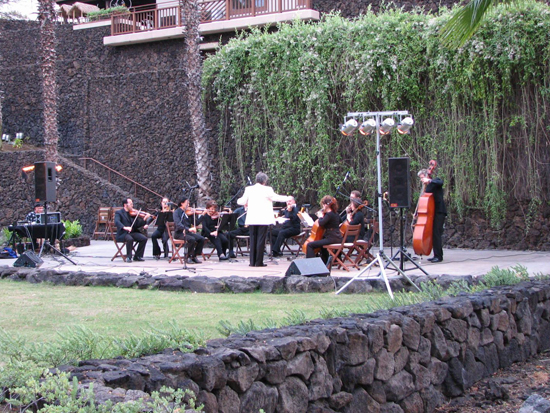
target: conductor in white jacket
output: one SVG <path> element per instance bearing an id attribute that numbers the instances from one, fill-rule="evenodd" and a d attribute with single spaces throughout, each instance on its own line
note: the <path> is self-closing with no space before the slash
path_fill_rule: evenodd
<path id="1" fill-rule="evenodd" d="M 275 223 L 275 219 L 272 202 L 287 202 L 292 197 L 276 194 L 272 187 L 266 185 L 269 177 L 263 172 L 259 172 L 256 176 L 256 184 L 252 186 L 247 187 L 242 197 L 237 200 L 237 204 L 247 206 L 247 214 L 245 224 L 249 227 L 250 235 L 250 266 L 261 267 L 266 266 L 263 262 L 263 258 L 268 228 Z"/>

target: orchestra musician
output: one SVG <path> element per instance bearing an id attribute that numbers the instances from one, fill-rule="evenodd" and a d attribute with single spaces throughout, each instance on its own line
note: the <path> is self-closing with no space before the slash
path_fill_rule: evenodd
<path id="1" fill-rule="evenodd" d="M 250 231 L 250 266 L 261 267 L 265 266 L 263 259 L 268 228 L 275 223 L 275 219 L 273 211 L 273 202 L 287 202 L 291 197 L 276 194 L 271 186 L 267 186 L 268 177 L 264 172 L 259 172 L 256 176 L 256 184 L 251 186 L 246 187 L 245 191 L 242 197 L 237 200 L 237 204 L 247 206 L 247 214 L 245 222 L 248 226 Z"/>
<path id="2" fill-rule="evenodd" d="M 169 199 L 165 197 L 166 198 L 162 198 L 161 205 L 161 210 L 157 213 L 156 220 L 156 229 L 151 236 L 153 245 L 153 256 L 156 260 L 160 259 L 161 252 L 158 240 L 161 239 L 163 247 L 164 258 L 167 258 L 169 252 L 168 241 L 168 234 L 166 230 L 166 222 L 173 222 L 173 213 L 170 208 Z"/>
<path id="3" fill-rule="evenodd" d="M 210 240 L 215 247 L 220 261 L 226 260 L 230 259 L 226 254 L 229 242 L 225 234 L 218 231 L 217 227 L 219 224 L 220 212 L 218 212 L 218 207 L 216 201 L 208 201 L 206 204 L 206 208 L 202 217 L 202 235 Z"/>
<path id="4" fill-rule="evenodd" d="M 33 211 L 29 212 L 26 216 L 26 221 L 29 223 L 39 223 L 39 214 L 43 214 L 44 212 L 44 206 L 43 204 L 38 202 L 39 203 L 35 203 Z"/>
<path id="5" fill-rule="evenodd" d="M 34 209 L 27 214 L 25 219 L 28 224 L 39 224 L 39 215 L 44 213 L 44 205 L 38 202 L 34 204 Z M 31 239 L 33 250 L 38 249 L 43 240 L 42 238 L 37 238 L 36 236 L 32 236 Z M 55 239 L 50 239 L 50 244 L 54 246 L 53 240 L 55 243 Z"/>
<path id="6" fill-rule="evenodd" d="M 205 240 L 203 236 L 197 233 L 197 231 L 189 214 L 193 214 L 196 212 L 189 208 L 189 200 L 187 197 L 183 197 L 179 203 L 178 208 L 174 211 L 173 216 L 175 229 L 174 238 L 179 239 L 184 239 L 187 243 L 187 255 L 185 258 L 187 263 L 192 264 L 198 264 L 202 261 L 198 260 L 197 256 L 201 255 Z"/>
<path id="7" fill-rule="evenodd" d="M 328 260 L 328 253 L 326 249 L 322 248 L 325 245 L 336 243 L 340 243 L 342 240 L 342 235 L 340 231 L 340 218 L 338 212 L 338 204 L 336 199 L 329 195 L 325 195 L 321 200 L 321 210 L 317 212 L 319 218 L 318 223 L 324 230 L 322 239 L 307 243 L 306 258 L 312 258 L 316 256 L 315 249 L 320 248 L 322 261 L 326 264 Z"/>
<path id="8" fill-rule="evenodd" d="M 285 239 L 300 234 L 301 230 L 300 221 L 298 214 L 298 210 L 295 199 L 291 196 L 287 203 L 286 209 L 279 211 L 286 220 L 280 227 L 276 227 L 272 229 L 271 237 L 272 253 L 274 257 L 282 256 L 281 247 Z"/>
<path id="9" fill-rule="evenodd" d="M 134 261 L 144 261 L 143 257 L 147 241 L 147 237 L 138 230 L 141 228 L 147 229 L 148 227 L 146 221 L 150 216 L 150 214 L 145 214 L 143 218 L 139 216 L 138 211 L 134 210 L 132 199 L 128 198 L 123 201 L 123 209 L 117 210 L 115 213 L 115 225 L 117 229 L 116 238 L 117 242 L 126 242 L 126 262 L 131 262 L 133 249 L 132 250 L 133 242 L 138 242 L 138 247 L 133 258 Z"/>
<path id="10" fill-rule="evenodd" d="M 362 209 L 364 205 L 360 197 L 360 191 L 352 191 L 350 195 L 350 203 L 346 209 L 346 221 L 351 225 L 360 225 L 360 230 L 359 239 L 363 239 L 365 234 L 365 227 L 364 223 L 365 217 Z M 345 242 L 353 242 L 354 237 L 350 237 Z"/>
<path id="11" fill-rule="evenodd" d="M 418 176 L 423 184 L 425 193 L 432 193 L 433 195 L 435 205 L 433 223 L 433 250 L 434 256 L 428 260 L 434 263 L 442 262 L 443 260 L 442 238 L 444 227 L 444 223 L 447 212 L 444 201 L 443 186 L 443 179 L 433 177 L 434 172 L 432 172 L 432 178 L 426 169 L 423 169 L 418 172 Z"/>
<path id="12" fill-rule="evenodd" d="M 228 232 L 229 244 L 228 258 L 236 258 L 236 253 L 235 255 L 234 249 L 235 241 L 237 236 L 249 236 L 249 228 L 245 225 L 246 219 L 246 215 L 247 215 L 245 207 L 241 206 L 236 209 L 233 213 L 237 215 L 237 228 Z"/>

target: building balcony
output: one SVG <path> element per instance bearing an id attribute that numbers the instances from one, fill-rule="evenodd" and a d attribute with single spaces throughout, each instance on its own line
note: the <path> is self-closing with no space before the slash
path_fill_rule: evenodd
<path id="1" fill-rule="evenodd" d="M 319 13 L 311 8 L 312 0 L 204 0 L 199 2 L 200 21 L 199 30 L 201 35 L 229 32 L 246 29 L 252 27 L 274 25 L 281 22 L 290 22 L 297 19 L 302 20 L 319 20 Z M 131 8 L 128 12 L 110 16 L 111 35 L 104 38 L 104 46 L 118 46 L 164 40 L 184 37 L 183 26 L 179 1 L 169 3 L 161 3 Z M 74 30 L 108 24 L 109 21 L 84 23 L 76 26 Z M 214 48 L 215 45 L 202 45 L 202 49 Z"/>

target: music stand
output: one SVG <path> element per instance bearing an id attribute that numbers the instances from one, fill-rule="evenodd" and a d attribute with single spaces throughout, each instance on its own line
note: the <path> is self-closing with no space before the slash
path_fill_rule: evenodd
<path id="1" fill-rule="evenodd" d="M 53 232 L 53 227 L 51 231 L 49 231 L 48 215 L 47 208 L 47 202 L 44 202 L 44 207 L 45 233 L 44 242 L 43 242 L 38 256 L 41 257 L 45 246 L 48 246 L 52 250 L 56 252 L 74 265 L 78 264 L 71 260 L 68 256 L 64 254 L 58 249 L 55 246 L 51 245 L 50 240 L 51 236 L 49 232 Z M 61 239 L 62 237 L 56 237 L 56 239 Z"/>
<path id="2" fill-rule="evenodd" d="M 233 213 L 222 213 L 220 223 L 218 227 L 218 232 L 227 232 L 231 231 L 235 227 L 237 220 L 237 214 Z"/>
<path id="3" fill-rule="evenodd" d="M 184 251 L 184 261 L 183 259 L 184 264 L 182 269 L 169 269 L 164 271 L 166 272 L 184 270 L 189 271 L 193 273 L 196 273 L 196 268 L 190 268 L 187 266 L 188 252 L 188 243 L 186 239 L 183 247 Z M 184 236 L 185 238 L 187 232 L 185 229 L 184 232 Z"/>

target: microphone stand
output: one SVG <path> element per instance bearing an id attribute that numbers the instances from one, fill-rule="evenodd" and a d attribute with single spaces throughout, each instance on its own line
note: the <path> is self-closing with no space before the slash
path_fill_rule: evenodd
<path id="1" fill-rule="evenodd" d="M 194 268 L 190 268 L 187 266 L 188 252 L 188 244 L 187 239 L 184 245 L 184 263 L 183 268 L 179 269 L 169 269 L 164 271 L 166 272 L 184 270 L 194 273 L 196 273 L 196 269 Z M 186 236 L 188 231 L 184 229 L 183 233 L 185 238 Z"/>
<path id="2" fill-rule="evenodd" d="M 45 237 L 38 256 L 41 257 L 45 246 L 47 246 L 52 250 L 56 252 L 74 265 L 78 264 L 71 260 L 68 256 L 64 254 L 58 249 L 50 243 L 48 235 L 48 224 L 49 226 L 48 219 L 47 206 L 47 202 L 44 202 L 44 210 L 45 232 Z M 59 234 L 56 233 L 56 239 Z M 52 229 L 52 236 L 53 234 L 53 227 Z"/>

